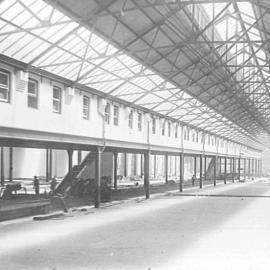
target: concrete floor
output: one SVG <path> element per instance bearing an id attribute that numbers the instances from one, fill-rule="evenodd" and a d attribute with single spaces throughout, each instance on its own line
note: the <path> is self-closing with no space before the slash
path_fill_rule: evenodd
<path id="1" fill-rule="evenodd" d="M 19 220 L 0 223 L 0 269 L 7 270 L 12 269 L 67 270 L 95 269 L 99 270 L 114 269 L 144 269 L 148 270 L 161 269 L 201 269 L 235 269 L 240 270 L 259 269 L 270 269 L 270 181 L 263 180 L 256 182 L 229 184 L 225 186 L 221 185 L 201 190 L 195 189 L 184 192 L 187 196 L 182 196 L 178 193 L 163 195 L 157 195 L 149 200 L 132 200 L 128 202 L 97 210 L 90 208 L 75 212 L 64 218 L 44 221 L 33 221 L 29 218 Z"/>

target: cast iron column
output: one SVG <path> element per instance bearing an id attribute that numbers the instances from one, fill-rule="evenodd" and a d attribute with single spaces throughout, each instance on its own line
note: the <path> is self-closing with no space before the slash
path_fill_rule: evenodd
<path id="1" fill-rule="evenodd" d="M 144 181 L 145 195 L 146 199 L 149 199 L 150 195 L 150 181 L 149 177 L 150 173 L 150 150 L 148 150 L 144 155 Z"/>
<path id="2" fill-rule="evenodd" d="M 95 208 L 99 208 L 101 199 L 101 151 L 100 147 L 97 147 L 95 155 Z"/>
<path id="3" fill-rule="evenodd" d="M 1 186 L 4 186 L 4 147 L 1 147 Z"/>
<path id="4" fill-rule="evenodd" d="M 114 167 L 114 172 L 113 170 L 114 174 L 113 172 L 114 182 L 114 189 L 117 189 L 117 176 L 118 160 L 118 153 L 116 152 L 113 153 L 114 159 L 114 163 L 113 161 Z"/>
<path id="5" fill-rule="evenodd" d="M 180 179 L 179 187 L 179 191 L 182 192 L 183 190 L 184 173 L 184 154 L 182 153 L 180 153 L 180 177 L 179 181 Z"/>
<path id="6" fill-rule="evenodd" d="M 9 181 L 13 181 L 13 149 L 11 146 L 9 149 Z"/>
<path id="7" fill-rule="evenodd" d="M 203 155 L 200 155 L 200 184 L 199 182 L 200 188 L 202 188 L 203 173 Z"/>

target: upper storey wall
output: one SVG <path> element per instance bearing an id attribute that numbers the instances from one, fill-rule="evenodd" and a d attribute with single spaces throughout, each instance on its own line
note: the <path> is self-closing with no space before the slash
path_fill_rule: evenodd
<path id="1" fill-rule="evenodd" d="M 146 148 L 150 145 L 154 150 L 170 149 L 175 152 L 179 152 L 183 150 L 188 153 L 196 151 L 201 153 L 231 155 L 239 156 L 243 150 L 243 146 L 228 141 L 210 134 L 206 134 L 200 131 L 184 126 L 180 126 L 179 123 L 170 121 L 125 105 L 113 100 L 105 100 L 92 93 L 78 89 L 73 89 L 66 85 L 41 75 L 24 73 L 8 65 L 0 63 L 0 124 L 1 128 L 9 128 L 18 132 L 29 131 L 35 131 L 52 134 L 75 136 L 89 138 L 89 144 L 91 144 L 91 138 L 99 139 L 101 140 L 106 139 L 106 145 L 113 145 L 116 141 L 120 147 L 122 142 L 127 144 L 130 143 Z M 254 156 L 259 153 L 249 150 L 249 155 Z M 9 136 L 13 136 L 11 130 Z"/>

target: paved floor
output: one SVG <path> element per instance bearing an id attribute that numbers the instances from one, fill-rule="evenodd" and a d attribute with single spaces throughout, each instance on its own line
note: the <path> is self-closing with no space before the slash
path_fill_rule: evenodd
<path id="1" fill-rule="evenodd" d="M 139 200 L 100 209 L 87 208 L 82 211 L 75 212 L 62 219 L 42 221 L 33 221 L 28 218 L 21 220 L 0 223 L 0 269 L 6 270 L 13 269 L 65 270 L 98 269 L 123 269 L 127 270 L 144 269 L 148 270 L 161 269 L 201 269 L 235 269 L 240 270 L 259 269 L 270 269 L 270 181 L 265 180 L 256 182 L 230 184 L 225 186 L 221 185 L 199 191 L 195 190 L 186 191 L 184 197 L 177 193 L 163 196 L 159 195 L 147 201 Z"/>

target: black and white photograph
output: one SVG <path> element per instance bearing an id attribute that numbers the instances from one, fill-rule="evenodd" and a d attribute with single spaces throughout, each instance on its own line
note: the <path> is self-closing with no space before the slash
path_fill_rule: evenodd
<path id="1" fill-rule="evenodd" d="M 270 0 L 0 0 L 0 270 L 270 270 Z"/>

